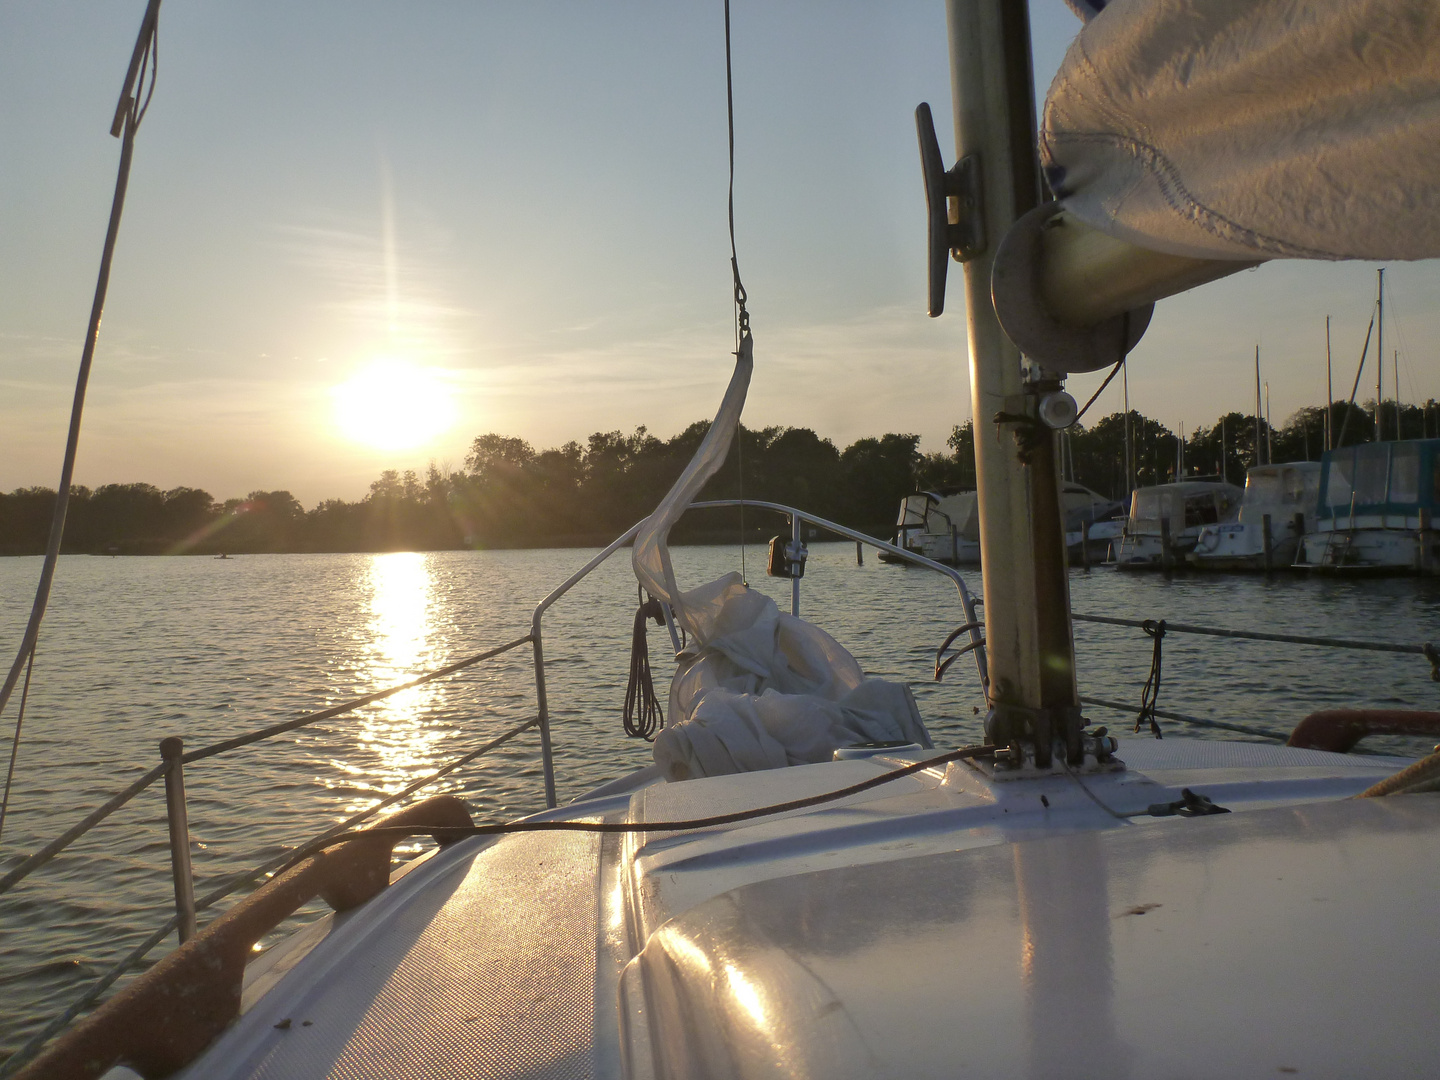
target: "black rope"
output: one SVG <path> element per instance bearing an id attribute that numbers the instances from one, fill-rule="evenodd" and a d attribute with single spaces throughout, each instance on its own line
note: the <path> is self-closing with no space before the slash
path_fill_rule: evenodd
<path id="1" fill-rule="evenodd" d="M 1142 691 L 1141 707 L 1133 730 L 1137 733 L 1141 730 L 1141 726 L 1148 721 L 1151 732 L 1157 739 L 1164 738 L 1155 713 L 1161 686 L 1162 658 L 1162 650 L 1163 640 L 1166 633 L 1166 623 L 1164 619 L 1157 621 L 1145 620 L 1142 628 L 1154 641 L 1151 666 L 1149 675 Z"/>
<path id="2" fill-rule="evenodd" d="M 734 292 L 734 301 L 737 311 L 736 344 L 737 350 L 745 334 L 749 333 L 749 316 L 746 308 L 747 294 L 742 282 L 739 269 L 735 238 L 734 215 L 734 151 L 735 147 L 730 7 L 729 0 L 724 1 L 727 97 L 727 114 L 729 161 L 728 220 L 732 254 L 731 262 Z"/>
<path id="3" fill-rule="evenodd" d="M 1074 423 L 1078 423 L 1088 410 L 1103 392 L 1120 370 L 1126 358 L 1123 354 L 1121 359 L 1117 361 L 1110 372 L 1100 386 L 1077 414 Z"/>
<path id="4" fill-rule="evenodd" d="M 626 736 L 653 741 L 657 732 L 663 725 L 663 714 L 655 693 L 649 658 L 646 624 L 647 619 L 653 618 L 657 625 L 665 625 L 661 602 L 652 598 L 641 603 L 636 613 L 633 630 L 629 674 L 623 709 L 623 723 Z"/>
<path id="5" fill-rule="evenodd" d="M 965 747 L 902 767 L 836 790 L 767 806 L 698 818 L 668 821 L 616 822 L 565 819 L 531 820 L 467 826 L 377 826 L 371 829 L 350 831 L 320 838 L 297 849 L 277 872 L 276 876 L 319 851 L 356 839 L 402 839 L 409 836 L 428 835 L 445 845 L 471 836 L 556 831 L 614 834 L 643 834 L 712 828 L 806 808 L 842 799 L 953 761 L 991 756 L 998 749 L 991 744 Z"/>
<path id="6" fill-rule="evenodd" d="M 727 201 L 727 215 L 732 255 L 731 260 L 736 323 L 735 342 L 737 356 L 744 338 L 750 333 L 747 294 L 740 276 L 735 235 L 734 208 L 735 147 L 730 5 L 728 0 L 724 0 L 728 150 L 729 171 Z M 737 425 L 737 465 L 739 500 L 739 524 L 742 582 L 748 583 L 746 572 L 743 451 L 744 435 L 743 425 Z"/>

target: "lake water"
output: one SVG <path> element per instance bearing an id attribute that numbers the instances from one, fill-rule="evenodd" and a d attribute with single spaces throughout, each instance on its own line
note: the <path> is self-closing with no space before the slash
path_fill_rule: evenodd
<path id="1" fill-rule="evenodd" d="M 365 694 L 527 633 L 534 603 L 594 553 L 571 550 L 414 554 L 62 559 L 40 642 L 0 864 L 7 869 L 157 761 L 159 739 L 178 734 L 192 748 Z M 529 649 L 521 649 L 451 678 L 186 769 L 198 892 L 293 845 L 535 713 Z M 6 1053 L 169 915 L 172 908 L 162 786 L 156 785 L 52 864 L 0 899 L 0 1053 Z M 1080 612 L 1413 643 L 1440 639 L 1440 582 L 1127 575 L 1098 570 L 1072 573 L 1073 608 Z M 813 544 L 803 588 L 802 611 L 846 645 L 871 675 L 910 683 L 938 747 L 978 740 L 981 699 L 973 665 L 957 661 L 941 685 L 931 680 L 934 648 L 963 617 L 952 585 L 936 574 L 878 563 L 872 551 L 858 568 L 851 544 Z M 1161 708 L 1287 732 L 1309 711 L 1338 706 L 1440 708 L 1440 692 L 1422 658 L 1172 635 L 1166 639 Z M 623 736 L 621 716 L 636 595 L 627 552 L 620 552 L 550 611 L 544 629 L 558 789 L 562 802 L 648 762 L 649 746 Z M 530 731 L 433 790 L 460 793 L 477 819 L 515 817 L 544 807 L 537 737 Z M 1151 642 L 1138 630 L 1079 624 L 1076 631 L 1082 694 L 1137 703 L 1150 663 Z M 0 559 L 0 643 L 9 658 L 28 613 L 40 559 Z M 677 548 L 677 575 L 690 586 L 740 566 L 738 548 Z M 749 579 L 788 608 L 789 583 L 763 577 L 764 551 L 749 549 Z M 662 629 L 649 627 L 658 693 L 668 685 Z M 1373 748 L 1416 754 L 1430 748 L 1393 739 Z M 1122 729 L 1124 715 L 1093 708 L 1092 720 Z M 11 704 L 0 730 L 8 741 L 15 713 Z"/>

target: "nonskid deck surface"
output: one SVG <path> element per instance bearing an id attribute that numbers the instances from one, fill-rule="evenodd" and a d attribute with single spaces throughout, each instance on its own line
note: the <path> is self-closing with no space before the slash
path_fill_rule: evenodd
<path id="1" fill-rule="evenodd" d="M 905 894 L 892 896 L 892 932 L 904 936 L 908 911 L 932 925 L 943 911 L 954 924 L 946 931 L 967 949 L 989 950 L 941 882 L 976 872 L 993 879 L 990 902 L 1013 912 L 1018 879 L 1005 868 L 1031 850 L 1043 872 L 1083 884 L 1085 859 L 1072 858 L 1083 836 L 1133 836 L 1138 868 L 1177 842 L 1214 834 L 1215 823 L 1286 813 L 1295 818 L 1278 830 L 1306 832 L 1304 806 L 1331 804 L 1395 770 L 1402 762 L 1261 745 L 1166 738 L 1122 741 L 1129 772 L 1086 776 L 1087 793 L 1068 775 L 997 783 L 963 762 L 917 774 L 836 805 L 716 829 L 626 836 L 622 844 L 593 834 L 541 833 L 457 844 L 408 874 L 370 904 L 337 920 L 329 934 L 182 1076 L 194 1078 L 551 1077 L 688 1074 L 695 1062 L 686 1039 L 711 1040 L 715 1023 L 740 1023 L 728 990 L 695 957 L 764 955 L 755 978 L 794 967 L 776 963 L 765 942 L 717 938 L 716 910 L 730 928 L 752 925 L 750 910 L 768 926 L 787 906 L 804 926 L 865 924 L 870 897 L 906 881 Z M 653 822 L 759 807 L 840 787 L 894 768 L 902 759 L 867 759 L 647 787 L 629 797 L 571 806 L 569 815 Z M 1113 817 L 1092 798 L 1129 810 L 1174 797 L 1182 784 L 1214 793 L 1240 813 L 1196 820 L 1140 818 L 1141 829 Z M 899 1068 L 929 1060 L 873 1033 L 863 1035 L 867 1050 L 835 1075 L 883 1075 L 886 1068 L 860 1067 L 872 1059 Z M 862 1035 L 894 1006 L 843 993 L 830 1008 Z M 792 1031 L 797 1063 L 833 1072 L 816 1041 L 828 1024 L 807 1023 Z M 786 984 L 786 975 L 768 993 L 795 1003 L 791 1027 L 819 991 Z M 767 1074 L 747 1052 L 717 1065 L 716 1075 Z M 1349 859 L 1317 817 L 1309 850 Z M 1202 881 L 1206 862 L 1226 861 L 1201 853 L 1185 872 Z M 688 1033 L 675 1016 L 715 1013 Z M 1406 826 L 1411 848 L 1435 834 Z M 1007 971 L 1009 944 L 987 962 Z M 1396 846 L 1374 825 L 1368 843 Z M 1007 924 L 994 928 L 1001 938 L 1030 931 Z M 928 990 L 908 1006 L 934 1011 Z M 836 986 L 859 976 L 835 969 Z M 805 903 L 778 903 L 774 889 Z M 737 1035 L 725 1045 L 751 1045 Z"/>
<path id="2" fill-rule="evenodd" d="M 411 1078 L 512 1077 L 577 1080 L 591 1076 L 596 970 L 595 868 L 600 844 L 595 834 L 553 833 L 504 839 L 475 854 L 447 851 L 353 914 L 294 968 L 289 981 L 265 997 L 181 1076 L 210 1080 L 230 1077 L 404 1080 Z"/>

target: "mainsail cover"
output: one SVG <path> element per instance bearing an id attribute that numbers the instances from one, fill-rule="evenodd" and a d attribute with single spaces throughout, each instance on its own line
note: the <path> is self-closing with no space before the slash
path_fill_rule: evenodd
<path id="1" fill-rule="evenodd" d="M 1044 107 L 1039 149 L 1052 190 L 1068 210 L 1097 229 L 1146 248 L 1200 258 L 1420 259 L 1440 256 L 1440 2 L 1430 0 L 1071 0 L 1087 21 L 1055 77 Z"/>
<path id="2" fill-rule="evenodd" d="M 931 743 L 908 687 L 865 677 L 856 659 L 825 632 L 803 620 L 781 612 L 769 597 L 749 589 L 738 572 L 688 591 L 679 589 L 668 547 L 669 531 L 725 460 L 739 422 L 753 368 L 751 336 L 742 339 L 734 372 L 716 417 L 693 458 L 655 512 L 638 527 L 631 564 L 642 587 L 668 605 L 692 641 L 680 655 L 669 698 L 667 725 L 656 738 L 654 755 L 668 779 L 677 780 L 828 760 L 836 747 L 858 742 L 913 741 L 929 748 Z"/>

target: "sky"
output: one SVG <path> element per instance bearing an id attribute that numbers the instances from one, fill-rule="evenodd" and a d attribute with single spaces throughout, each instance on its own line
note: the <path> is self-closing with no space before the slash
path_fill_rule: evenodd
<path id="1" fill-rule="evenodd" d="M 663 438 L 713 414 L 733 364 L 722 2 L 549 0 L 381 3 L 372 0 L 164 0 L 157 90 L 140 132 L 85 418 L 76 481 L 202 487 L 220 499 L 285 487 L 309 507 L 324 498 L 359 498 L 383 468 L 461 467 L 470 440 L 486 431 L 524 438 L 539 448 L 642 424 Z M 947 162 L 953 147 L 943 0 L 732 0 L 736 126 L 735 235 L 754 328 L 756 366 L 745 423 L 810 427 L 840 445 L 890 431 L 917 433 L 932 451 L 970 414 L 963 306 L 956 272 L 945 317 L 925 317 L 924 198 L 912 119 L 916 103 L 930 101 Z M 55 483 L 120 147 L 107 133 L 144 0 L 0 2 L 0 491 Z M 1375 295 L 1375 264 L 1274 263 L 1162 302 L 1128 369 L 1132 407 L 1187 431 L 1252 404 L 1254 347 L 1259 344 L 1275 422 L 1325 399 L 1325 315 L 1331 315 L 1337 390 L 1348 389 Z M 1440 397 L 1440 267 L 1428 261 L 1388 269 L 1386 353 L 1398 347 L 1403 398 Z M 1080 25 L 1059 0 L 1032 0 L 1036 77 L 1042 92 Z M 1075 376 L 1069 388 L 1083 402 L 1103 375 Z M 1121 409 L 1118 380 L 1095 407 L 1097 416 Z"/>

